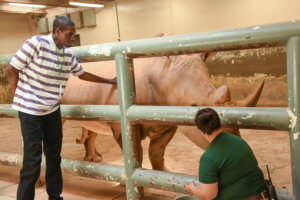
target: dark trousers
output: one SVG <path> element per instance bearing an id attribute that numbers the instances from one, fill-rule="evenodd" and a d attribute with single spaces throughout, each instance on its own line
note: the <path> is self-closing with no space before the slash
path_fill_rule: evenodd
<path id="1" fill-rule="evenodd" d="M 40 174 L 42 155 L 42 148 L 46 158 L 46 189 L 50 199 L 59 199 L 60 195 L 62 192 L 62 184 L 61 161 L 62 131 L 62 126 L 60 108 L 58 110 L 47 115 L 39 116 L 19 112 L 19 116 L 24 147 L 23 165 L 20 174 L 20 180 L 17 192 L 17 200 L 33 200 L 35 193 L 35 184 Z"/>

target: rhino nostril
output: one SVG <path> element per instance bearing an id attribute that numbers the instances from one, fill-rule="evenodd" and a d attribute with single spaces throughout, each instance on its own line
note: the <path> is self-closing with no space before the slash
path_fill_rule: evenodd
<path id="1" fill-rule="evenodd" d="M 190 105 L 192 106 L 196 106 L 198 105 L 194 103 L 192 104 Z"/>

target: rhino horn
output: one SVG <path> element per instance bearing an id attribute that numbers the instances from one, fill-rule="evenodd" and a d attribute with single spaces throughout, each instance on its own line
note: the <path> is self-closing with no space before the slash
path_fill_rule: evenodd
<path id="1" fill-rule="evenodd" d="M 209 95 L 212 96 L 213 96 L 215 100 L 214 99 L 214 104 L 217 105 L 221 105 L 225 103 L 223 102 L 230 102 L 231 100 L 230 96 L 230 92 L 227 86 L 225 85 L 223 85 L 221 86 L 213 91 L 214 92 Z"/>
<path id="2" fill-rule="evenodd" d="M 253 92 L 253 93 L 249 95 L 249 96 L 242 100 L 236 102 L 236 106 L 239 107 L 254 107 L 257 103 L 259 99 L 264 85 L 264 81 L 262 81 Z"/>

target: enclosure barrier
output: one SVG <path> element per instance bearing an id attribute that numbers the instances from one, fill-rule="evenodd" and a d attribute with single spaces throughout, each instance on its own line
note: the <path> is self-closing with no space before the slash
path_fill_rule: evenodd
<path id="1" fill-rule="evenodd" d="M 142 169 L 141 165 L 133 155 L 133 141 L 140 141 L 135 129 L 137 124 L 142 122 L 177 123 L 191 125 L 193 117 L 200 107 L 136 106 L 132 58 L 146 57 L 215 51 L 233 50 L 265 47 L 286 46 L 287 50 L 288 104 L 288 108 L 247 108 L 221 107 L 215 108 L 221 116 L 222 123 L 235 126 L 240 128 L 247 127 L 288 130 L 290 134 L 290 142 L 293 189 L 293 195 L 296 199 L 300 199 L 300 152 L 299 101 L 300 82 L 298 78 L 300 67 L 300 21 L 291 22 L 214 32 L 138 40 L 118 43 L 109 43 L 101 45 L 93 45 L 71 48 L 80 62 L 86 62 L 116 59 L 118 89 L 120 106 L 62 106 L 62 116 L 68 118 L 79 118 L 105 120 L 117 120 L 121 121 L 124 158 L 124 167 L 76 161 L 64 160 L 62 164 L 64 170 L 80 175 L 91 176 L 107 180 L 118 181 L 126 183 L 127 200 L 143 199 L 143 187 L 151 187 L 185 193 L 184 185 L 193 180 L 197 182 L 197 177 Z M 0 157 L 1 163 L 9 165 L 20 165 L 20 155 L 1 153 Z M 16 116 L 16 112 L 12 111 L 8 105 L 0 105 L 0 117 Z M 0 67 L 7 66 L 12 55 L 1 55 L 0 60 Z M 281 199 L 293 199 L 292 195 L 283 195 L 280 191 Z M 95 170 L 89 172 L 86 168 L 94 168 Z M 98 169 L 104 171 L 104 173 L 98 172 Z M 113 178 L 104 178 L 109 176 Z"/>

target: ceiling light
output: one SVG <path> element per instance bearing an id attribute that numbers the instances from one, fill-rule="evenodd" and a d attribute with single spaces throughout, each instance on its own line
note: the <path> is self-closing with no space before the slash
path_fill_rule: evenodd
<path id="1" fill-rule="evenodd" d="M 29 4 L 15 3 L 9 3 L 9 5 L 16 6 L 30 7 L 41 8 L 46 8 L 46 5 L 41 5 L 33 4 Z"/>
<path id="2" fill-rule="evenodd" d="M 69 2 L 70 5 L 77 6 L 87 7 L 91 7 L 100 8 L 105 6 L 101 4 L 93 4 L 87 3 L 73 2 Z"/>

